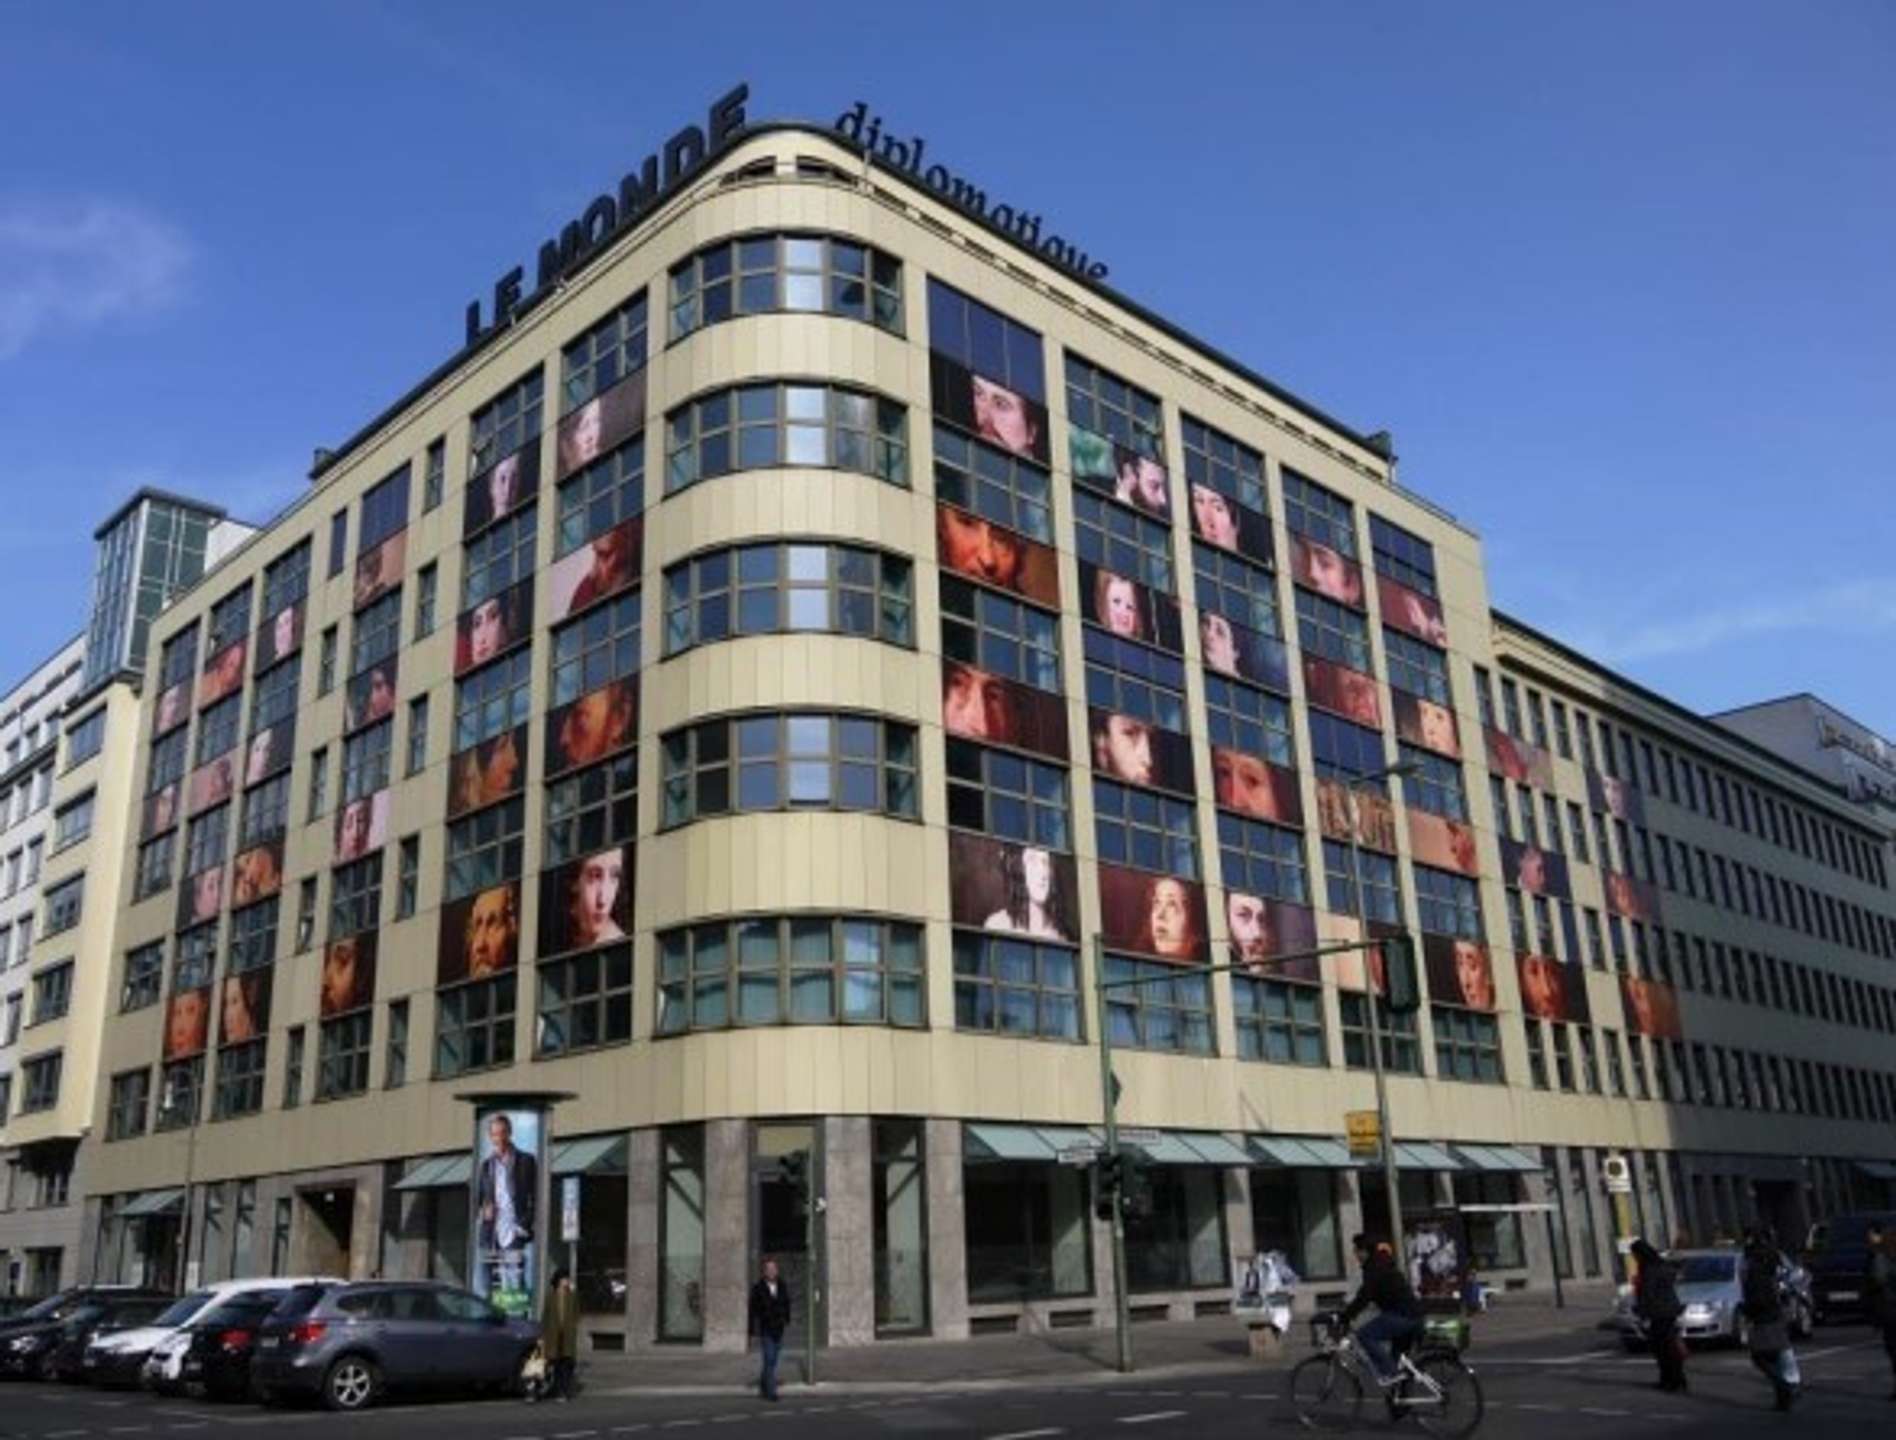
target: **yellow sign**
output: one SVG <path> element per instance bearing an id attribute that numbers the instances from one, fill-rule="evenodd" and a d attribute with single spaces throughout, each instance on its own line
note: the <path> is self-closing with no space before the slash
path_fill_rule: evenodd
<path id="1" fill-rule="evenodd" d="M 1345 1123 L 1349 1152 L 1353 1158 L 1374 1157 L 1380 1152 L 1381 1136 L 1378 1113 L 1372 1110 L 1346 1112 Z"/>

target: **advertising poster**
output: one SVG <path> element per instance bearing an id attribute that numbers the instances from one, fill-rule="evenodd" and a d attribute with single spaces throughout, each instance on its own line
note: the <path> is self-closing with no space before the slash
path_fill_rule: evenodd
<path id="1" fill-rule="evenodd" d="M 200 710 L 209 707 L 240 689 L 244 681 L 247 640 L 240 639 L 210 657 L 206 662 L 198 683 L 197 705 Z"/>
<path id="2" fill-rule="evenodd" d="M 186 877 L 178 890 L 177 929 L 184 929 L 215 919 L 222 908 L 224 889 L 224 872 L 221 865 L 216 865 Z"/>
<path id="3" fill-rule="evenodd" d="M 1056 551 L 997 523 L 944 503 L 937 503 L 937 539 L 941 565 L 975 582 L 1000 588 L 1055 610 L 1060 606 Z"/>
<path id="4" fill-rule="evenodd" d="M 1196 793 L 1190 739 L 1140 719 L 1098 709 L 1088 709 L 1089 739 L 1095 771 L 1126 783 L 1190 794 Z"/>
<path id="5" fill-rule="evenodd" d="M 167 1063 L 200 1055 L 209 1047 L 210 1015 L 213 991 L 207 986 L 173 992 L 167 1006 L 161 1059 Z"/>
<path id="6" fill-rule="evenodd" d="M 1230 497 L 1207 485 L 1193 483 L 1190 487 L 1192 532 L 1197 539 L 1265 566 L 1274 564 L 1270 526 L 1266 517 L 1241 505 Z"/>
<path id="7" fill-rule="evenodd" d="M 1473 877 L 1479 876 L 1476 834 L 1472 826 L 1411 807 L 1407 812 L 1412 855 L 1415 862 Z"/>
<path id="8" fill-rule="evenodd" d="M 1274 958 L 1282 954 L 1314 950 L 1318 944 L 1315 912 L 1305 907 L 1232 890 L 1225 895 L 1226 922 L 1232 961 L 1256 975 L 1315 982 L 1321 979 L 1321 960 L 1311 957 L 1283 962 Z"/>
<path id="9" fill-rule="evenodd" d="M 1109 949 L 1168 960 L 1197 963 L 1203 961 L 1208 937 L 1207 909 L 1203 887 L 1194 881 L 1101 863 L 1098 868 L 1101 897 L 1102 934 Z"/>
<path id="10" fill-rule="evenodd" d="M 1589 769 L 1585 775 L 1590 809 L 1598 813 L 1605 813 L 1631 824 L 1644 823 L 1643 796 L 1637 788 L 1626 782 Z"/>
<path id="11" fill-rule="evenodd" d="M 1285 694 L 1289 694 L 1288 653 L 1283 642 L 1242 625 L 1215 611 L 1201 610 L 1199 617 L 1199 636 L 1203 663 L 1209 670 Z"/>
<path id="12" fill-rule="evenodd" d="M 546 743 L 546 773 L 548 777 L 599 761 L 632 745 L 637 740 L 637 677 L 627 675 L 548 713 Z"/>
<path id="13" fill-rule="evenodd" d="M 557 432 L 558 479 L 593 463 L 639 431 L 645 420 L 647 387 L 646 371 L 641 368 L 588 401 L 560 421 Z"/>
<path id="14" fill-rule="evenodd" d="M 192 688 L 188 679 L 177 683 L 162 692 L 157 700 L 153 731 L 154 738 L 164 735 L 175 729 L 190 717 Z"/>
<path id="15" fill-rule="evenodd" d="M 1484 727 L 1483 734 L 1489 768 L 1515 782 L 1549 790 L 1554 788 L 1552 760 L 1548 752 L 1528 742 L 1491 727 Z"/>
<path id="16" fill-rule="evenodd" d="M 1357 563 L 1328 546 L 1294 532 L 1290 536 L 1291 575 L 1298 583 L 1342 605 L 1359 610 L 1365 609 L 1363 572 Z"/>
<path id="17" fill-rule="evenodd" d="M 519 449 L 499 460 L 485 471 L 470 480 L 466 489 L 463 537 L 469 537 L 517 509 L 537 493 L 539 478 L 540 445 L 537 435 Z"/>
<path id="18" fill-rule="evenodd" d="M 228 977 L 222 982 L 219 1027 L 219 1046 L 226 1047 L 261 1039 L 267 1034 L 273 969 L 266 967 Z"/>
<path id="19" fill-rule="evenodd" d="M 1444 756 L 1460 760 L 1462 754 L 1457 717 L 1450 708 L 1392 686 L 1391 695 L 1393 715 L 1397 733 L 1402 740 Z"/>
<path id="20" fill-rule="evenodd" d="M 353 577 L 352 608 L 358 611 L 380 599 L 400 584 L 405 565 L 406 549 L 406 531 L 402 530 L 388 537 L 375 547 L 358 557 Z"/>
<path id="21" fill-rule="evenodd" d="M 377 931 L 369 931 L 332 941 L 325 948 L 320 978 L 319 1018 L 327 1019 L 369 1006 L 374 1000 L 377 959 Z"/>
<path id="22" fill-rule="evenodd" d="M 1378 994 L 1384 991 L 1383 961 L 1379 941 L 1386 937 L 1402 933 L 1400 928 L 1373 921 L 1368 928 L 1368 938 L 1362 949 L 1340 952 L 1328 957 L 1339 988 L 1359 993 L 1365 990 L 1365 966 Z M 1364 925 L 1354 917 L 1323 912 L 1319 919 L 1319 931 L 1323 943 L 1346 942 L 1364 942 Z"/>
<path id="23" fill-rule="evenodd" d="M 447 818 L 453 820 L 471 811 L 510 797 L 521 790 L 524 779 L 524 762 L 528 747 L 528 727 L 523 725 L 470 747 L 451 757 L 450 766 Z"/>
<path id="24" fill-rule="evenodd" d="M 1517 967 L 1524 1014 L 1553 1021 L 1586 1023 L 1591 1020 L 1590 1003 L 1583 970 L 1578 966 L 1566 966 L 1553 956 L 1529 954 L 1518 956 Z"/>
<path id="25" fill-rule="evenodd" d="M 1340 782 L 1319 776 L 1316 782 L 1319 829 L 1325 838 L 1346 843 L 1352 838 L 1352 815 L 1354 819 L 1354 837 L 1360 846 L 1389 854 L 1397 853 L 1397 834 L 1394 806 L 1388 795 L 1368 789 L 1354 791 L 1354 805 L 1351 790 Z"/>
<path id="26" fill-rule="evenodd" d="M 231 901 L 234 908 L 244 906 L 277 894 L 282 886 L 284 839 L 278 836 L 241 852 L 234 858 L 232 870 Z"/>
<path id="27" fill-rule="evenodd" d="M 1625 1021 L 1630 1030 L 1649 1037 L 1676 1040 L 1684 1039 L 1676 991 L 1665 983 L 1632 975 L 1621 975 L 1620 981 Z"/>
<path id="28" fill-rule="evenodd" d="M 461 614 L 456 620 L 454 670 L 457 677 L 503 654 L 531 638 L 533 581 L 529 578 L 496 595 L 490 596 Z"/>
<path id="29" fill-rule="evenodd" d="M 1215 798 L 1218 805 L 1252 818 L 1289 826 L 1302 826 L 1303 820 L 1299 779 L 1295 773 L 1272 765 L 1258 757 L 1240 751 L 1213 745 L 1211 755 Z"/>
<path id="30" fill-rule="evenodd" d="M 1170 517 L 1169 473 L 1160 461 L 1073 424 L 1069 424 L 1069 460 L 1074 482 L 1168 522 Z"/>
<path id="31" fill-rule="evenodd" d="M 334 842 L 334 854 L 337 863 L 344 863 L 358 859 L 383 847 L 386 842 L 389 823 L 390 791 L 385 789 L 349 802 L 336 811 Z"/>
<path id="32" fill-rule="evenodd" d="M 1179 608 L 1174 601 L 1131 579 L 1083 562 L 1078 566 L 1080 587 L 1086 603 L 1085 619 L 1114 635 L 1154 646 L 1177 654 L 1183 651 L 1182 627 Z"/>
<path id="33" fill-rule="evenodd" d="M 603 850 L 542 874 L 539 910 L 539 958 L 598 947 L 626 939 L 631 927 L 634 878 L 632 847 Z"/>
<path id="34" fill-rule="evenodd" d="M 555 561 L 548 571 L 548 599 L 551 623 L 558 623 L 600 601 L 623 592 L 638 582 L 642 563 L 643 516 L 635 516 L 621 521 Z M 521 582 L 530 589 L 532 580 Z"/>
<path id="35" fill-rule="evenodd" d="M 519 959 L 519 881 L 509 881 L 447 904 L 442 908 L 438 952 L 438 984 L 445 985 L 487 978 L 516 969 Z"/>
<path id="36" fill-rule="evenodd" d="M 987 377 L 974 374 L 952 358 L 937 352 L 930 352 L 931 396 L 935 415 L 991 445 L 1042 466 L 1050 466 L 1049 426 L 1044 405 Z"/>
<path id="37" fill-rule="evenodd" d="M 952 920 L 957 925 L 1015 935 L 1028 939 L 1077 945 L 1079 937 L 1079 904 L 1076 865 L 1071 855 L 952 829 L 948 834 Z"/>
<path id="38" fill-rule="evenodd" d="M 1570 879 L 1565 857 L 1503 836 L 1500 840 L 1504 883 L 1531 894 L 1564 899 L 1571 899 Z"/>
<path id="39" fill-rule="evenodd" d="M 344 731 L 348 734 L 392 715 L 395 706 L 398 675 L 398 656 L 392 655 L 347 681 L 344 694 Z"/>
<path id="40" fill-rule="evenodd" d="M 1315 655 L 1305 654 L 1302 658 L 1307 703 L 1329 711 L 1366 728 L 1380 729 L 1382 724 L 1380 696 L 1374 677 Z"/>
<path id="41" fill-rule="evenodd" d="M 942 722 L 948 733 L 964 738 L 1017 748 L 1063 762 L 1070 758 L 1066 702 L 1063 697 L 998 676 L 959 661 L 944 659 L 942 673 Z"/>
<path id="42" fill-rule="evenodd" d="M 1606 871 L 1601 875 L 1607 906 L 1610 912 L 1624 918 L 1651 924 L 1658 922 L 1661 914 L 1658 888 L 1652 884 L 1622 872 Z"/>
<path id="43" fill-rule="evenodd" d="M 233 774 L 235 763 L 233 755 L 227 754 L 213 759 L 191 773 L 186 782 L 187 813 L 193 815 L 228 800 L 233 792 Z"/>
<path id="44" fill-rule="evenodd" d="M 1430 934 L 1423 934 L 1422 948 L 1429 995 L 1433 1002 L 1490 1012 L 1496 1010 L 1497 996 L 1491 957 L 1485 946 L 1471 939 Z"/>
<path id="45" fill-rule="evenodd" d="M 471 1186 L 474 1224 L 470 1227 L 473 1243 L 470 1289 L 513 1318 L 531 1316 L 539 1279 L 539 1219 L 544 1201 L 545 1110 L 538 1108 L 504 1108 L 475 1106 L 474 1168 Z"/>
<path id="46" fill-rule="evenodd" d="M 255 785 L 289 768 L 293 764 L 295 720 L 292 714 L 281 719 L 272 725 L 254 733 L 250 738 L 245 751 L 243 784 L 247 787 Z"/>
<path id="47" fill-rule="evenodd" d="M 1384 575 L 1377 575 L 1379 599 L 1384 622 L 1394 628 L 1437 648 L 1446 650 L 1449 646 L 1443 610 L 1438 600 L 1420 593 Z"/>
<path id="48" fill-rule="evenodd" d="M 299 650 L 302 642 L 305 602 L 297 601 L 285 607 L 272 616 L 265 619 L 256 632 L 254 643 L 254 672 L 260 674 Z"/>
<path id="49" fill-rule="evenodd" d="M 142 809 L 140 839 L 147 839 L 174 826 L 178 819 L 178 804 L 181 782 L 174 780 L 145 797 Z"/>

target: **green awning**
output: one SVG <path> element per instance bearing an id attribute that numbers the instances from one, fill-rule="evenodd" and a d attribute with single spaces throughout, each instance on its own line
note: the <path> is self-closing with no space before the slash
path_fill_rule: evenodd
<path id="1" fill-rule="evenodd" d="M 1541 1168 L 1539 1160 L 1516 1147 L 1504 1145 L 1481 1145 L 1456 1143 L 1451 1148 L 1466 1168 L 1491 1172 L 1518 1173 L 1538 1172 Z"/>
<path id="2" fill-rule="evenodd" d="M 555 1144 L 553 1171 L 554 1176 L 626 1174 L 629 1149 L 628 1137 L 623 1134 L 578 1138 Z"/>
<path id="3" fill-rule="evenodd" d="M 1448 1151 L 1430 1142 L 1397 1141 L 1395 1146 L 1398 1169 L 1432 1171 L 1460 1171 L 1464 1167 Z"/>
<path id="4" fill-rule="evenodd" d="M 1055 1161 L 1057 1152 L 1034 1127 L 1008 1124 L 969 1123 L 963 1126 L 969 1158 L 1015 1161 Z"/>
<path id="5" fill-rule="evenodd" d="M 1221 1166 L 1248 1167 L 1251 1162 L 1247 1153 L 1240 1147 L 1221 1135 L 1192 1132 L 1183 1134 L 1179 1137 L 1198 1155 L 1200 1163 Z"/>
<path id="6" fill-rule="evenodd" d="M 423 1158 L 413 1164 L 393 1188 L 398 1191 L 408 1192 L 442 1188 L 467 1187 L 472 1179 L 472 1162 L 467 1154 Z"/>
<path id="7" fill-rule="evenodd" d="M 1291 1168 L 1348 1168 L 1353 1165 L 1345 1143 L 1326 1137 L 1250 1136 L 1246 1141 L 1252 1153 L 1252 1162 Z"/>
<path id="8" fill-rule="evenodd" d="M 1038 1126 L 974 1122 L 964 1124 L 968 1159 L 1054 1162 L 1063 1151 L 1094 1147 L 1104 1149 L 1103 1132 L 1098 1128 L 1045 1125 Z M 1151 1164 L 1171 1166 L 1248 1166 L 1254 1162 L 1246 1151 L 1221 1135 L 1195 1132 L 1159 1131 L 1154 1138 L 1136 1140 L 1121 1137 L 1122 1148 L 1139 1150 Z"/>
<path id="9" fill-rule="evenodd" d="M 182 1213 L 185 1191 L 181 1187 L 147 1191 L 136 1194 L 117 1211 L 117 1219 L 138 1218 Z"/>
<path id="10" fill-rule="evenodd" d="M 1880 1161 L 1858 1161 L 1855 1166 L 1859 1172 L 1868 1178 L 1884 1181 L 1896 1181 L 1896 1163 Z"/>

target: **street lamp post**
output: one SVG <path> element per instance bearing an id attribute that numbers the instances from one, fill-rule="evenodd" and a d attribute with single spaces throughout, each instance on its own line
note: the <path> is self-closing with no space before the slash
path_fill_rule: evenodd
<path id="1" fill-rule="evenodd" d="M 1354 916 L 1361 930 L 1364 998 L 1368 1019 L 1382 1165 L 1392 1248 L 1399 1256 L 1403 1232 L 1393 1138 L 1390 1127 L 1380 1018 L 1368 925 L 1368 910 L 1362 882 L 1359 840 L 1361 790 L 1397 775 L 1407 775 L 1419 767 L 1413 762 L 1404 762 L 1353 778 L 1345 787 L 1349 798 L 1349 839 Z"/>

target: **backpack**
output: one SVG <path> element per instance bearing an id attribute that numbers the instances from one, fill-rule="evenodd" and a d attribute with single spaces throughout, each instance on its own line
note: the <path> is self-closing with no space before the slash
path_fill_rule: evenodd
<path id="1" fill-rule="evenodd" d="M 1639 1307 L 1648 1320 L 1664 1323 L 1675 1321 L 1684 1309 L 1676 1288 L 1676 1271 L 1670 1263 L 1660 1260 L 1641 1275 L 1639 1299 Z"/>

